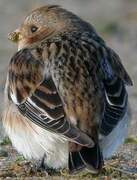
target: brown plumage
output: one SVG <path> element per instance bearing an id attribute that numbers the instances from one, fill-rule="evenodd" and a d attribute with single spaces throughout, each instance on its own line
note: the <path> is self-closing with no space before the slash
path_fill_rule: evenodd
<path id="1" fill-rule="evenodd" d="M 108 137 L 121 121 L 126 124 L 123 119 L 127 111 L 127 93 L 124 85 L 132 85 L 132 82 L 120 61 L 120 59 L 116 53 L 106 45 L 104 41 L 100 38 L 92 26 L 72 13 L 58 6 L 44 6 L 33 11 L 28 15 L 20 27 L 14 32 L 9 34 L 9 39 L 18 43 L 19 50 L 12 58 L 9 65 L 6 87 L 6 96 L 8 103 L 7 111 L 5 111 L 4 122 L 6 129 L 10 137 L 10 133 L 18 123 L 11 126 L 6 123 L 14 120 L 10 114 L 10 121 L 7 115 L 11 112 L 12 106 L 19 113 L 23 122 L 26 121 L 33 129 L 39 136 L 37 139 L 38 144 L 48 151 L 57 150 L 55 144 L 51 140 L 52 148 L 47 148 L 47 146 L 40 143 L 42 138 L 39 133 L 44 130 L 44 137 L 48 137 L 48 133 L 57 134 L 64 144 L 69 142 L 68 154 L 64 156 L 69 156 L 68 163 L 70 172 L 74 172 L 86 167 L 92 172 L 97 173 L 101 168 L 103 164 L 104 154 L 104 149 L 100 145 L 106 137 Z M 19 151 L 28 157 L 34 157 L 20 149 L 12 135 L 13 143 Z M 65 167 L 63 163 L 55 166 L 54 163 L 48 162 L 48 155 L 47 151 L 47 164 L 54 168 L 61 168 Z M 24 128 L 22 123 L 22 128 L 29 133 L 30 129 Z M 60 141 L 52 137 L 55 141 L 60 143 Z M 43 128 L 37 130 L 36 127 Z M 61 145 L 57 149 L 62 149 Z M 98 138 L 101 134 L 101 140 Z M 34 135 L 34 142 L 36 137 Z"/>

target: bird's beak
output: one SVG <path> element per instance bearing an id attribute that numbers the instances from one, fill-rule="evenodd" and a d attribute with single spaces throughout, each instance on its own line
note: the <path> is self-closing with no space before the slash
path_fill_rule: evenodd
<path id="1" fill-rule="evenodd" d="M 8 39 L 12 41 L 13 42 L 18 43 L 19 41 L 20 39 L 21 41 L 21 36 L 20 31 L 21 30 L 17 29 L 16 30 L 8 34 Z"/>

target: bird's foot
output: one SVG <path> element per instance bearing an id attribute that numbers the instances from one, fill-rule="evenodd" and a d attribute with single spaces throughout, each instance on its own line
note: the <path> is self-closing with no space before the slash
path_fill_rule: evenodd
<path id="1" fill-rule="evenodd" d="M 33 161 L 30 165 L 28 169 L 29 169 L 30 174 L 37 173 L 42 173 L 43 174 L 44 172 L 45 176 L 48 176 L 49 175 L 46 169 L 46 167 L 45 162 L 44 164 L 45 158 L 47 156 L 44 155 L 42 159 L 38 161 L 33 160 Z"/>
<path id="2" fill-rule="evenodd" d="M 34 171 L 37 172 L 43 173 L 47 176 L 50 176 L 54 174 L 57 174 L 57 171 L 51 168 L 49 168 L 45 162 L 46 155 L 44 155 L 43 158 L 32 165 L 31 170 L 33 173 Z"/>
<path id="3" fill-rule="evenodd" d="M 48 175 L 50 175 L 48 176 L 54 175 L 58 173 L 59 172 L 54 169 L 48 167 L 46 163 L 42 163 L 42 162 L 39 164 L 37 164 L 37 171 L 39 172 L 43 172 Z"/>

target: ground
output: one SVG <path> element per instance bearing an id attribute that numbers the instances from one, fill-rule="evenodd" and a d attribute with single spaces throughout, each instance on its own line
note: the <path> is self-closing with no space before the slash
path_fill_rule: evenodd
<path id="1" fill-rule="evenodd" d="M 64 7 L 74 12 L 80 16 L 85 20 L 93 24 L 98 32 L 104 39 L 111 48 L 112 48 L 118 53 L 122 60 L 122 62 L 129 73 L 133 80 L 134 86 L 132 87 L 128 87 L 130 108 L 131 108 L 131 116 L 130 118 L 131 124 L 129 128 L 129 136 L 128 143 L 123 145 L 117 153 L 112 160 L 108 161 L 106 167 L 106 173 L 104 170 L 101 175 L 93 178 L 98 179 L 112 179 L 112 177 L 118 179 L 137 179 L 137 145 L 136 141 L 137 135 L 137 123 L 136 119 L 137 113 L 137 54 L 137 47 L 137 0 L 77 0 L 44 0 L 21 0 L 23 1 L 15 0 L 10 1 L 8 0 L 0 0 L 0 26 L 1 24 L 0 33 L 0 85 L 0 112 L 2 112 L 3 106 L 3 97 L 4 85 L 6 77 L 7 67 L 9 61 L 12 56 L 16 51 L 16 46 L 11 43 L 7 40 L 7 34 L 16 28 L 21 22 L 26 15 L 31 9 L 45 4 L 46 3 L 59 4 Z M 5 179 L 11 177 L 8 179 L 23 179 L 31 176 L 31 179 L 37 179 L 43 175 L 45 180 L 45 173 L 39 173 L 31 172 L 30 168 L 32 165 L 15 152 L 15 150 L 3 139 L 5 135 L 0 122 L 0 142 L 3 142 L 0 146 L 0 179 Z M 81 179 L 79 178 L 88 179 L 92 179 L 89 175 L 85 175 L 78 177 L 69 177 L 65 170 L 60 176 L 57 174 L 51 177 L 46 178 L 47 179 Z"/>
<path id="2" fill-rule="evenodd" d="M 2 143 L 1 141 L 0 158 L 0 179 L 3 180 L 7 178 L 8 179 L 38 179 L 67 180 L 67 179 L 71 180 L 71 179 L 75 180 L 86 179 L 84 180 L 93 179 L 107 180 L 116 179 L 116 180 L 121 179 L 125 180 L 132 179 L 137 179 L 137 152 L 136 154 L 137 148 L 137 139 L 131 137 L 127 139 L 126 140 L 124 144 L 119 150 L 112 158 L 112 159 L 105 161 L 104 167 L 100 175 L 94 175 L 94 176 L 89 173 L 85 171 L 83 171 L 79 174 L 73 176 L 68 174 L 67 169 L 62 170 L 58 172 L 51 171 L 48 175 L 45 171 L 37 171 L 34 162 L 31 162 L 24 159 L 23 156 L 19 155 L 11 145 L 11 144 L 8 138 L 5 138 Z"/>

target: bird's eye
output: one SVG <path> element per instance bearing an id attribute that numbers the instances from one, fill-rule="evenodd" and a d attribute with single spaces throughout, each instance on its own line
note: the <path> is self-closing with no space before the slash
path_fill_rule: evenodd
<path id="1" fill-rule="evenodd" d="M 31 25 L 31 32 L 33 33 L 37 31 L 38 27 L 37 27 L 33 25 L 32 27 Z"/>

